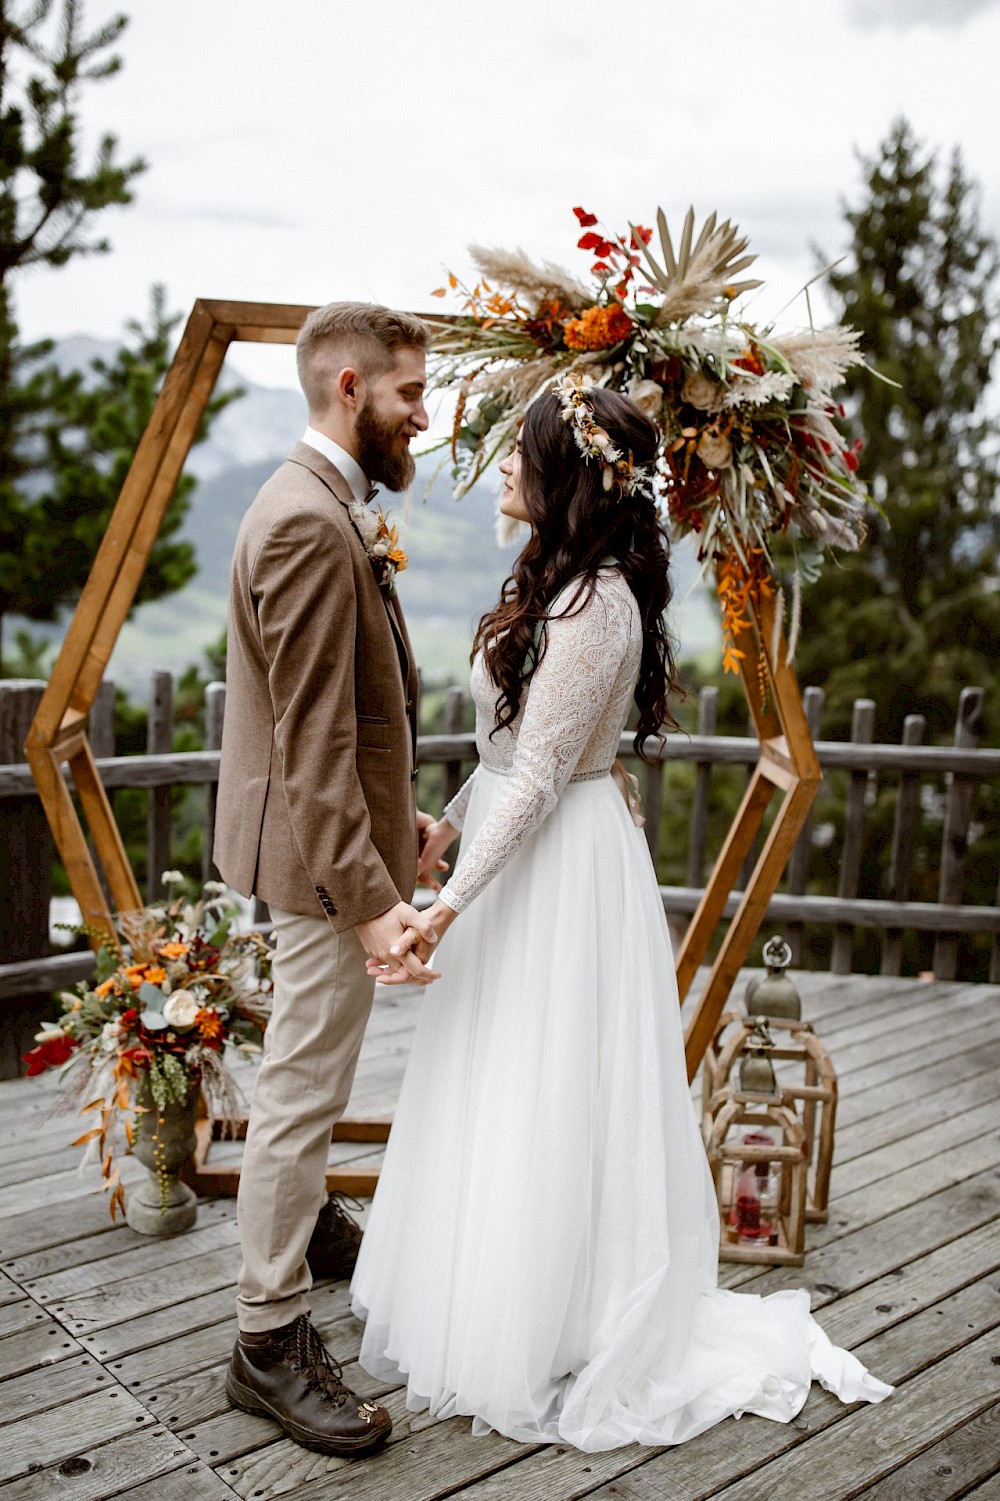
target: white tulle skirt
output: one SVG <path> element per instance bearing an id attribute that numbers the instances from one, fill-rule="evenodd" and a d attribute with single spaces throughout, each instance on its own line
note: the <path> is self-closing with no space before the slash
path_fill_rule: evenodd
<path id="1" fill-rule="evenodd" d="M 443 977 L 427 990 L 352 1288 L 354 1312 L 366 1322 L 360 1362 L 373 1376 L 405 1378 L 409 1408 L 474 1418 L 474 1432 L 496 1431 L 523 1442 L 558 1441 L 592 1452 L 630 1443 L 673 1445 L 743 1411 L 787 1422 L 801 1409 L 814 1377 L 846 1401 L 883 1399 L 892 1389 L 871 1377 L 852 1355 L 833 1346 L 810 1315 L 808 1292 L 791 1290 L 763 1298 L 717 1289 L 718 1210 L 688 1086 L 670 940 L 643 834 L 632 823 L 618 787 L 609 778 L 569 785 L 552 814 L 446 934 L 435 961 Z M 465 848 L 504 789 L 504 778 L 484 771 L 476 779 L 464 833 Z"/>

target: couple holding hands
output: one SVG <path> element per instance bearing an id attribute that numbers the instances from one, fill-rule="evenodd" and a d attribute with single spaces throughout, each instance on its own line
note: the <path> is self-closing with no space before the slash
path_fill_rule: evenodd
<path id="1" fill-rule="evenodd" d="M 372 1376 L 406 1388 L 407 1407 L 473 1418 L 473 1431 L 600 1450 L 628 1443 L 675 1444 L 743 1410 L 788 1422 L 801 1409 L 814 1376 L 845 1400 L 881 1400 L 890 1390 L 821 1333 L 804 1290 L 758 1298 L 717 1288 L 718 1209 L 687 1082 L 670 940 L 648 851 L 614 761 L 634 704 L 637 748 L 672 720 L 673 656 L 663 617 L 670 598 L 668 542 L 654 498 L 657 429 L 628 398 L 571 375 L 528 407 L 515 450 L 502 461 L 501 511 L 532 529 L 495 606 L 479 623 L 471 668 L 479 765 L 437 822 L 415 808 L 417 671 L 394 584 L 394 543 L 371 508 L 373 483 L 404 491 L 414 478 L 410 444 L 423 430 L 427 331 L 417 318 L 368 303 L 332 303 L 307 317 L 296 344 L 299 375 L 310 413 L 306 433 L 245 514 L 234 553 L 215 860 L 226 882 L 269 903 L 276 937 L 273 1013 L 253 1097 L 240 1186 L 239 1332 L 226 1384 L 232 1403 L 272 1418 L 297 1442 L 333 1455 L 364 1454 L 386 1441 L 392 1425 L 386 1407 L 353 1393 L 308 1316 L 313 1277 L 351 1277 L 352 1309 L 365 1326 L 359 1362 Z M 323 1187 L 331 1129 L 346 1107 L 376 982 L 427 986 L 379 1184 L 364 1234 Z M 462 858 L 426 912 L 409 905 L 417 876 L 433 886 L 460 831 Z"/>

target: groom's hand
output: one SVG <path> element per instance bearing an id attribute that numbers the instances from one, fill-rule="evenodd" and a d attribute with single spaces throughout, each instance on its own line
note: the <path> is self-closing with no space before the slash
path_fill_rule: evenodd
<path id="1" fill-rule="evenodd" d="M 400 902 L 379 916 L 357 925 L 355 930 L 369 958 L 369 967 L 373 964 L 400 980 L 427 985 L 440 976 L 428 967 L 410 947 L 403 948 L 402 939 L 407 932 L 420 934 L 422 952 L 427 956 L 438 941 L 438 934 L 429 919 L 408 903 Z"/>
<path id="2" fill-rule="evenodd" d="M 407 966 L 399 968 L 401 961 L 416 960 L 426 963 L 435 945 L 458 915 L 453 908 L 438 899 L 427 912 L 423 913 L 420 926 L 410 923 L 401 939 L 392 945 L 390 953 L 391 961 L 398 967 L 394 970 L 391 964 L 387 966 L 372 957 L 367 962 L 367 972 L 381 984 L 396 984 L 408 982 Z M 429 925 L 434 935 L 432 943 L 425 934 Z"/>

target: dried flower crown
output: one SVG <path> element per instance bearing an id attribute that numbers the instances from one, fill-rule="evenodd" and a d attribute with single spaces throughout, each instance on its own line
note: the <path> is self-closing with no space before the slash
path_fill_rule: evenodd
<path id="1" fill-rule="evenodd" d="M 630 455 L 626 456 L 614 443 L 605 429 L 598 424 L 587 395 L 596 387 L 588 375 L 567 371 L 556 385 L 554 391 L 561 405 L 563 420 L 571 424 L 576 445 L 586 460 L 595 460 L 602 466 L 604 490 L 610 490 L 617 480 L 626 495 L 652 493 L 652 476 L 647 468 L 635 466 Z"/>

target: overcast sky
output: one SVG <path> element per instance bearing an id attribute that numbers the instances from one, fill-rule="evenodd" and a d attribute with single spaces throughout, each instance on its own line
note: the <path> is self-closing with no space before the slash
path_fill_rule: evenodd
<path id="1" fill-rule="evenodd" d="M 611 228 L 651 221 L 658 204 L 678 226 L 688 205 L 735 218 L 750 237 L 768 286 L 753 314 L 773 314 L 814 271 L 813 244 L 834 255 L 843 244 L 840 204 L 859 194 L 855 147 L 871 153 L 898 113 L 906 113 L 921 138 L 946 153 L 957 143 L 984 191 L 984 221 L 1000 232 L 1000 113 L 996 106 L 1000 3 L 991 0 L 632 0 L 296 0 L 130 0 L 120 76 L 86 89 L 83 116 L 89 141 L 113 130 L 125 156 L 142 155 L 150 162 L 131 207 L 102 216 L 113 253 L 18 279 L 16 294 L 23 336 L 119 333 L 125 319 L 143 313 L 152 281 L 165 282 L 171 305 L 186 312 L 197 296 L 303 303 L 355 296 L 424 309 L 445 265 L 466 273 L 469 241 L 524 248 L 584 272 L 572 207 L 581 203 Z M 230 357 L 237 369 L 269 385 L 294 383 L 290 351 L 241 346 Z M 92 26 L 123 7 L 87 0 L 85 18 Z M 801 300 L 784 319 L 806 321 Z"/>

